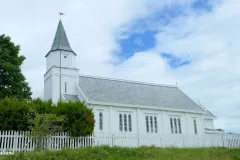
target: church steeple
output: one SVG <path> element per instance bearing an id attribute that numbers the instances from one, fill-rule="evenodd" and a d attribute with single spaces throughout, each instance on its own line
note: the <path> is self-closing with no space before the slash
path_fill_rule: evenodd
<path id="1" fill-rule="evenodd" d="M 76 55 L 71 48 L 67 37 L 61 20 L 60 20 L 58 24 L 57 30 L 54 39 L 51 49 L 47 54 L 45 57 L 46 57 L 46 72 L 44 75 L 44 98 L 45 100 L 52 99 L 54 103 L 60 100 L 64 99 L 64 94 L 75 95 L 77 95 L 76 85 L 78 84 L 79 80 L 78 71 L 79 71 L 76 67 Z"/>
<path id="2" fill-rule="evenodd" d="M 57 30 L 55 36 L 52 46 L 50 51 L 61 50 L 73 52 L 75 54 L 71 48 L 66 34 L 61 20 L 60 20 L 58 24 Z"/>

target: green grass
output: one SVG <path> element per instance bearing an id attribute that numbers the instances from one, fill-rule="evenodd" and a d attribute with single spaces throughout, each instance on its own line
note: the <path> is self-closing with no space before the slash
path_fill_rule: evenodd
<path id="1" fill-rule="evenodd" d="M 132 148 L 128 148 L 112 147 L 114 148 L 106 147 L 95 147 L 93 148 L 69 149 L 58 151 L 40 151 L 36 152 L 20 153 L 13 155 L 0 156 L 0 160 L 159 160 L 201 160 L 240 160 L 240 149 L 213 148 L 203 148 L 189 149 L 167 148 L 148 147 Z"/>

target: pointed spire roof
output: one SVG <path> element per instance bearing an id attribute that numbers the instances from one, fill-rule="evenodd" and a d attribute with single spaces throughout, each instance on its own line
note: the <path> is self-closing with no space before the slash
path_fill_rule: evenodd
<path id="1" fill-rule="evenodd" d="M 61 20 L 60 20 L 58 24 L 57 30 L 55 36 L 52 46 L 50 51 L 59 50 L 63 50 L 73 52 L 75 54 L 71 48 L 66 34 Z"/>

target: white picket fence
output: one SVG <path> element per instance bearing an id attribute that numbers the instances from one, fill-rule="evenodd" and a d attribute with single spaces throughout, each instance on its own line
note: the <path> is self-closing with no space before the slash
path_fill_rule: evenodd
<path id="1" fill-rule="evenodd" d="M 65 148 L 78 148 L 92 146 L 99 146 L 103 145 L 114 146 L 133 147 L 146 146 L 167 147 L 188 147 L 186 148 L 195 147 L 193 148 L 202 147 L 219 147 L 236 148 L 240 148 L 240 135 L 234 134 L 212 134 L 199 136 L 193 135 L 174 135 L 164 134 L 144 135 L 125 133 L 95 133 L 91 136 L 79 137 L 74 138 L 69 136 L 68 133 L 59 133 L 55 135 L 43 138 L 43 143 L 46 147 L 46 149 L 55 150 L 59 150 Z M 35 144 L 32 138 L 29 137 L 29 132 L 9 131 L 0 131 L 0 152 L 10 152 L 31 151 L 35 149 Z"/>

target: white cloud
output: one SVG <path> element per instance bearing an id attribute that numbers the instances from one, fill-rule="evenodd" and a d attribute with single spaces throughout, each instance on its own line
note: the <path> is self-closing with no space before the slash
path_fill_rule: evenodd
<path id="1" fill-rule="evenodd" d="M 101 1 L 87 0 L 80 1 L 76 0 L 66 1 L 60 0 L 33 2 L 29 0 L 21 1 L 8 0 L 10 1 L 0 1 L 1 10 L 0 21 L 0 31 L 12 37 L 13 41 L 21 46 L 21 54 L 27 57 L 22 69 L 34 92 L 34 97 L 43 96 L 43 74 L 45 71 L 45 56 L 51 46 L 58 22 L 58 17 L 57 12 L 61 11 L 67 13 L 63 18 L 63 23 L 73 50 L 78 54 L 77 58 L 77 62 L 80 73 L 129 79 L 161 83 L 172 84 L 178 81 L 181 88 L 191 97 L 196 101 L 200 99 L 202 104 L 219 117 L 216 123 L 217 127 L 221 127 L 228 130 L 240 131 L 237 127 L 237 123 L 240 119 L 240 112 L 238 108 L 240 89 L 239 84 L 240 78 L 240 57 L 239 53 L 240 49 L 240 30 L 238 29 L 240 25 L 240 6 L 238 0 L 227 0 L 220 3 L 216 3 L 211 13 L 202 12 L 195 13 L 189 7 L 192 0 L 187 0 L 181 1 L 181 6 L 187 6 L 186 11 L 187 15 L 173 19 L 169 25 L 164 26 L 159 23 L 155 23 L 158 27 L 160 32 L 156 35 L 157 43 L 156 47 L 144 52 L 135 53 L 132 57 L 122 63 L 117 65 L 112 64 L 119 59 L 112 53 L 120 48 L 116 40 L 126 35 L 122 35 L 123 31 L 132 32 L 131 27 L 139 18 L 145 18 L 167 6 L 175 5 L 180 2 L 176 0 L 161 1 L 157 0 L 113 0 L 105 0 Z M 192 60 L 192 64 L 180 68 L 176 70 L 171 68 L 164 62 L 158 54 L 162 51 L 175 54 L 180 57 Z"/>
<path id="2" fill-rule="evenodd" d="M 240 113 L 238 107 L 240 103 L 236 95 L 240 95 L 239 79 L 240 81 L 239 62 L 240 57 L 239 53 L 240 49 L 239 45 L 240 39 L 240 32 L 237 26 L 240 26 L 240 20 L 236 17 L 240 17 L 239 8 L 240 10 L 239 1 L 235 0 L 228 0 L 216 5 L 213 11 L 214 12 L 197 15 L 193 13 L 186 16 L 175 19 L 174 21 L 167 26 L 159 26 L 162 32 L 157 35 L 158 44 L 156 50 L 175 54 L 183 57 L 192 59 L 192 64 L 176 71 L 172 73 L 172 76 L 177 78 L 181 82 L 180 86 L 195 99 L 201 99 L 202 104 L 207 108 L 209 108 L 219 119 L 216 123 L 218 127 L 222 127 L 228 130 L 232 130 L 237 131 L 237 121 L 240 121 Z M 232 119 L 232 115 L 238 116 L 239 118 Z M 232 125 L 228 125 L 231 121 Z"/>

